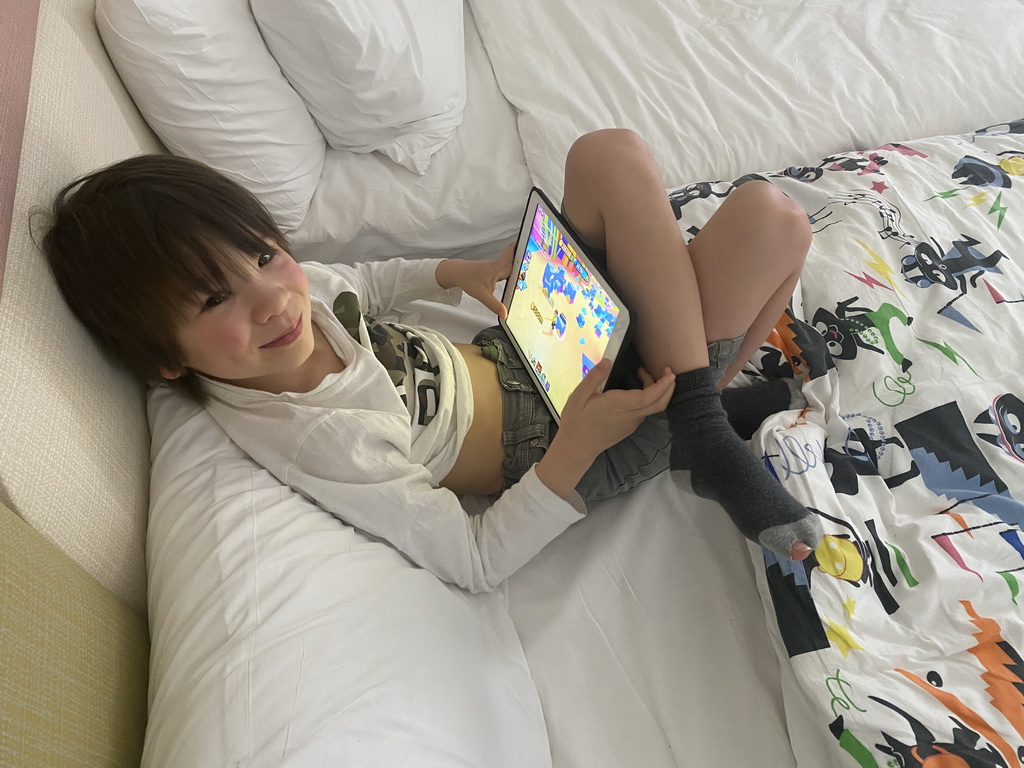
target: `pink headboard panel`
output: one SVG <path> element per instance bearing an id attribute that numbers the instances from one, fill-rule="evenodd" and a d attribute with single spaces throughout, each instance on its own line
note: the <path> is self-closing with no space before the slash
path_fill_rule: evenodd
<path id="1" fill-rule="evenodd" d="M 0 134 L 0 295 L 2 295 L 4 270 L 7 255 L 15 193 L 17 182 L 29 92 L 39 6 L 39 0 L 21 0 L 13 3 L 5 3 L 3 22 L 0 26 Z"/>

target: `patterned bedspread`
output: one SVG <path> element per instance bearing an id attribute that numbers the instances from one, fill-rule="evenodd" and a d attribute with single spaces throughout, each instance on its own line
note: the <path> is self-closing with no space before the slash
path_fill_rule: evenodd
<path id="1" fill-rule="evenodd" d="M 767 178 L 805 207 L 815 238 L 795 304 L 748 372 L 752 376 L 798 376 L 811 405 L 798 418 L 779 414 L 755 438 L 755 448 L 786 487 L 821 517 L 827 536 L 810 561 L 795 565 L 764 554 L 760 577 L 765 606 L 815 722 L 807 724 L 833 745 L 837 764 L 868 767 L 1020 766 L 1024 761 L 1024 539 L 1024 376 L 1024 120 L 948 136 L 829 156 L 815 165 L 684 187 L 671 192 L 681 226 L 692 232 L 736 185 L 752 178 Z"/>

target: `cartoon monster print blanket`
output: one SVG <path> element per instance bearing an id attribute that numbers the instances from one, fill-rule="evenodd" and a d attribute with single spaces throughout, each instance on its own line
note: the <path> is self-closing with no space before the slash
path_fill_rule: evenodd
<path id="1" fill-rule="evenodd" d="M 1024 763 L 1024 432 L 1024 120 L 956 136 L 947 136 L 834 155 L 810 166 L 679 188 L 670 194 L 682 228 L 690 233 L 733 188 L 752 178 L 767 178 L 806 208 L 815 236 L 794 305 L 747 371 L 750 377 L 796 376 L 810 404 L 803 413 L 778 414 L 755 437 L 754 448 L 787 489 L 820 516 L 827 536 L 805 563 L 784 562 L 759 551 L 759 584 L 780 654 L 788 661 L 814 722 L 801 724 L 822 734 L 837 765 L 873 767 L 1018 766 Z"/>

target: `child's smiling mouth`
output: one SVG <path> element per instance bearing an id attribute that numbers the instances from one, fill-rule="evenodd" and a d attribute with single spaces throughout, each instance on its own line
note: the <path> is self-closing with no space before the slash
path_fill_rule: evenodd
<path id="1" fill-rule="evenodd" d="M 291 343 L 300 337 L 303 329 L 302 324 L 302 316 L 301 313 L 295 324 L 287 331 L 273 340 L 261 346 L 260 348 L 272 348 L 286 345 Z"/>

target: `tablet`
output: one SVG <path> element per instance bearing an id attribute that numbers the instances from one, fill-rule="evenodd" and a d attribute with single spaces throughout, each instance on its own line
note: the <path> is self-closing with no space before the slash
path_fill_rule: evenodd
<path id="1" fill-rule="evenodd" d="M 629 334 L 630 314 L 622 301 L 588 257 L 583 247 L 570 233 L 561 216 L 538 188 L 534 188 L 529 198 L 517 242 L 512 269 L 502 299 L 508 311 L 507 317 L 500 321 L 557 423 L 568 397 L 591 368 L 604 358 L 615 359 L 623 348 Z"/>

